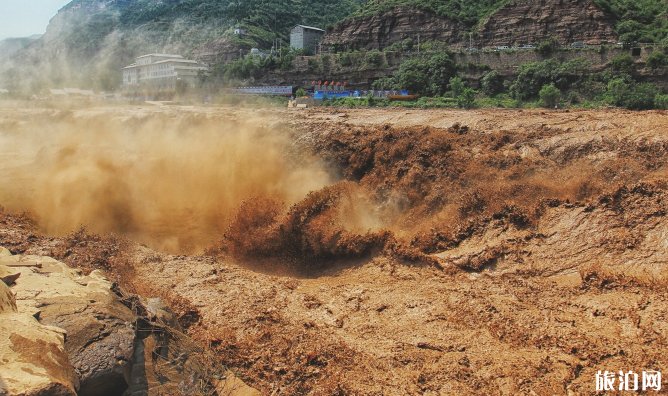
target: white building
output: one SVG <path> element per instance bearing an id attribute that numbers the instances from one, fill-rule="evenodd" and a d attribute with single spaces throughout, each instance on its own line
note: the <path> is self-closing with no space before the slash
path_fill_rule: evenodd
<path id="1" fill-rule="evenodd" d="M 123 69 L 123 88 L 130 88 L 133 86 L 140 86 L 154 89 L 169 90 L 175 88 L 177 81 L 182 81 L 191 87 L 195 87 L 198 82 L 198 77 L 200 73 L 208 74 L 209 70 L 208 65 L 201 63 L 197 61 L 184 59 L 181 55 L 159 54 L 148 54 L 136 58 L 136 62 L 128 66 Z"/>

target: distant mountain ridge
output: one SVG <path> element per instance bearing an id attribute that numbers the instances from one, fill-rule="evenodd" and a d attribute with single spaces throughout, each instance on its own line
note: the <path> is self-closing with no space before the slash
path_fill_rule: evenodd
<path id="1" fill-rule="evenodd" d="M 12 37 L 0 40 L 0 59 L 4 59 L 12 55 L 18 51 L 24 48 L 38 40 L 42 35 L 38 34 L 25 37 Z"/>

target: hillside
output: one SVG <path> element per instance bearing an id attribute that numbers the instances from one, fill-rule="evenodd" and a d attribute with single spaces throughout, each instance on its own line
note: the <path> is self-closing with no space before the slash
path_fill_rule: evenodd
<path id="1" fill-rule="evenodd" d="M 38 34 L 33 36 L 17 38 L 8 38 L 0 41 L 0 60 L 5 59 L 15 53 L 21 49 L 26 47 L 31 44 L 39 38 Z"/>
<path id="2" fill-rule="evenodd" d="M 289 28 L 298 23 L 322 27 L 328 31 L 322 47 L 340 52 L 364 49 L 383 49 L 396 45 L 403 50 L 412 50 L 420 42 L 440 42 L 461 49 L 471 43 L 476 47 L 527 44 L 536 44 L 556 37 L 563 46 L 576 41 L 595 42 L 666 42 L 668 35 L 668 4 L 659 0 L 643 0 L 639 3 L 628 0 L 391 0 L 326 0 L 317 2 L 305 0 L 253 0 L 243 1 L 221 0 L 73 0 L 53 18 L 44 36 L 26 48 L 15 50 L 9 58 L 0 56 L 0 86 L 11 90 L 36 91 L 49 87 L 67 85 L 108 91 L 120 86 L 120 70 L 139 55 L 152 52 L 171 52 L 219 65 L 238 59 L 240 53 L 255 47 L 269 50 L 276 39 L 285 47 L 289 44 Z M 234 27 L 243 27 L 248 34 L 242 36 L 233 35 Z"/>
<path id="3" fill-rule="evenodd" d="M 271 1 L 253 0 L 238 2 L 227 0 L 74 0 L 60 10 L 52 20 L 44 37 L 29 49 L 18 54 L 14 61 L 3 65 L 5 84 L 12 84 L 11 88 L 18 88 L 21 82 L 28 81 L 34 86 L 47 85 L 48 80 L 56 84 L 68 84 L 101 89 L 112 89 L 120 84 L 119 69 L 129 63 L 133 57 L 150 52 L 176 52 L 188 56 L 198 47 L 215 40 L 223 40 L 231 46 L 238 55 L 238 48 L 247 49 L 253 47 L 270 48 L 275 38 L 282 39 L 283 43 L 289 42 L 289 28 L 299 23 L 325 27 L 341 20 L 356 10 L 363 0 L 328 0 L 315 2 L 302 0 L 275 0 Z M 241 38 L 233 35 L 234 26 L 246 27 L 247 35 Z M 35 64 L 35 68 L 25 68 L 26 64 Z"/>
<path id="4" fill-rule="evenodd" d="M 480 1 L 472 0 L 370 0 L 359 11 L 355 13 L 354 17 L 369 17 L 383 14 L 396 9 L 414 8 L 423 11 L 456 21 L 467 27 L 471 27 L 475 25 L 485 18 L 497 11 L 500 7 L 509 2 L 509 0 L 484 0 Z"/>
<path id="5" fill-rule="evenodd" d="M 482 2 L 470 0 L 371 0 L 349 18 L 335 26 L 325 38 L 325 42 L 340 49 L 384 48 L 395 43 L 402 42 L 409 47 L 417 45 L 417 34 L 424 40 L 444 41 L 452 45 L 467 46 L 471 32 L 474 46 L 490 46 L 524 44 L 534 44 L 555 37 L 563 44 L 579 41 L 600 42 L 622 40 L 626 42 L 638 41 L 648 43 L 660 42 L 668 38 L 667 3 L 659 0 L 645 0 L 639 2 L 624 0 L 487 0 Z"/>

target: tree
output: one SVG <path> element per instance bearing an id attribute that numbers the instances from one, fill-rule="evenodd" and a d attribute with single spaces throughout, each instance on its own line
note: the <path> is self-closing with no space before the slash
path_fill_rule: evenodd
<path id="1" fill-rule="evenodd" d="M 395 75 L 395 79 L 399 87 L 414 93 L 424 94 L 429 86 L 428 70 L 424 61 L 419 59 L 411 59 L 401 64 L 400 68 Z"/>
<path id="2" fill-rule="evenodd" d="M 446 90 L 449 82 L 456 72 L 456 65 L 447 53 L 439 53 L 432 56 L 428 59 L 411 59 L 402 63 L 399 69 L 394 76 L 394 86 L 401 89 L 405 89 L 414 93 L 438 96 L 443 94 Z"/>
<path id="3" fill-rule="evenodd" d="M 302 97 L 307 96 L 307 94 L 305 90 L 301 88 L 300 88 L 296 90 L 295 95 L 297 97 Z"/>
<path id="4" fill-rule="evenodd" d="M 475 100 L 476 91 L 470 88 L 464 88 L 460 95 L 457 97 L 457 101 L 458 107 L 468 109 L 472 108 Z"/>
<path id="5" fill-rule="evenodd" d="M 657 89 L 653 84 L 647 83 L 637 83 L 633 82 L 629 83 L 620 78 L 609 81 L 606 95 L 608 101 L 614 105 L 633 110 L 642 110 L 655 108 L 655 100 L 659 93 Z"/>
<path id="6" fill-rule="evenodd" d="M 537 47 L 536 50 L 538 52 L 542 55 L 548 55 L 559 47 L 559 43 L 557 38 L 556 37 L 552 37 L 546 41 L 541 42 Z"/>
<path id="7" fill-rule="evenodd" d="M 483 76 L 481 84 L 482 86 L 482 90 L 486 95 L 491 96 L 498 94 L 503 92 L 503 80 L 500 74 L 497 70 L 493 70 L 488 72 Z"/>
<path id="8" fill-rule="evenodd" d="M 539 93 L 540 101 L 541 106 L 550 108 L 555 106 L 559 101 L 561 97 L 561 92 L 558 88 L 551 84 L 542 87 Z"/>
<path id="9" fill-rule="evenodd" d="M 655 98 L 654 107 L 657 109 L 668 110 L 668 95 L 662 94 L 657 94 Z"/>
<path id="10" fill-rule="evenodd" d="M 374 90 L 392 90 L 397 89 L 394 79 L 395 78 L 388 77 L 384 77 L 376 80 L 371 84 L 371 88 Z"/>
<path id="11" fill-rule="evenodd" d="M 427 62 L 427 69 L 430 82 L 429 89 L 429 94 L 436 96 L 440 96 L 445 93 L 450 80 L 456 73 L 456 64 L 447 53 L 438 53 L 431 56 Z"/>
<path id="12" fill-rule="evenodd" d="M 465 88 L 465 85 L 461 78 L 457 77 L 454 77 L 450 79 L 449 84 L 450 89 L 452 92 L 454 97 L 459 97 L 463 92 Z"/>
<path id="13" fill-rule="evenodd" d="M 561 65 L 556 59 L 552 58 L 542 62 L 533 62 L 522 65 L 518 68 L 518 73 L 515 82 L 511 87 L 511 93 L 513 97 L 520 100 L 524 100 L 537 97 L 541 88 L 545 85 L 553 84 L 559 73 Z"/>
<path id="14" fill-rule="evenodd" d="M 633 85 L 631 89 L 627 90 L 625 97 L 622 104 L 625 108 L 633 110 L 646 110 L 654 108 L 655 100 L 658 93 L 657 87 L 650 83 L 639 83 Z"/>
<path id="15" fill-rule="evenodd" d="M 647 58 L 646 63 L 647 67 L 651 69 L 657 69 L 668 65 L 668 58 L 664 52 L 659 51 L 655 51 Z"/>
<path id="16" fill-rule="evenodd" d="M 365 57 L 364 60 L 365 63 L 370 66 L 378 67 L 382 65 L 384 61 L 384 54 L 378 50 L 376 49 L 375 49 L 368 52 Z"/>
<path id="17" fill-rule="evenodd" d="M 627 74 L 632 72 L 634 68 L 635 62 L 631 55 L 626 54 L 622 55 L 616 57 L 611 60 L 611 65 L 613 69 L 619 72 L 623 73 L 627 73 Z"/>

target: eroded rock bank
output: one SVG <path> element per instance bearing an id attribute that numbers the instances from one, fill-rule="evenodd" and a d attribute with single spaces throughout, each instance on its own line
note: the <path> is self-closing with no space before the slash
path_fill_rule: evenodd
<path id="1" fill-rule="evenodd" d="M 21 318 L 23 326 L 2 322 L 9 332 L 14 333 L 8 338 L 15 353 L 24 353 L 34 346 L 50 341 L 49 353 L 37 352 L 28 360 L 38 368 L 24 371 L 24 377 L 18 376 L 8 371 L 1 370 L 4 382 L 12 385 L 6 390 L 11 394 L 42 394 L 46 388 L 55 394 L 102 395 L 110 396 L 122 394 L 128 386 L 127 380 L 132 360 L 135 331 L 135 315 L 125 306 L 119 302 L 117 297 L 111 290 L 111 284 L 99 270 L 87 276 L 48 256 L 5 255 L 0 260 L 0 267 L 4 272 L 18 275 L 7 292 L 15 299 L 15 318 Z M 36 374 L 45 371 L 58 373 L 38 376 L 43 378 L 38 388 L 24 388 L 34 379 L 25 377 L 26 373 L 32 372 Z M 21 359 L 9 357 L 9 361 L 0 363 L 11 366 Z M 56 353 L 52 361 L 48 360 L 52 353 Z M 23 327 L 28 327 L 31 331 L 23 332 Z"/>
<path id="2" fill-rule="evenodd" d="M 214 361 L 205 368 L 200 355 L 206 352 L 180 333 L 173 312 L 159 299 L 144 299 L 128 294 L 119 297 L 118 288 L 109 281 L 101 270 L 94 270 L 88 275 L 48 256 L 28 255 L 12 255 L 6 248 L 0 248 L 0 353 L 0 395 L 49 395 L 108 396 L 157 394 L 155 389 L 176 391 L 227 389 L 230 395 L 232 389 L 248 388 Z M 211 381 L 203 375 L 204 370 L 218 371 L 224 373 Z M 157 375 L 156 363 L 162 366 L 162 371 Z M 194 348 L 199 355 L 191 356 Z"/>

